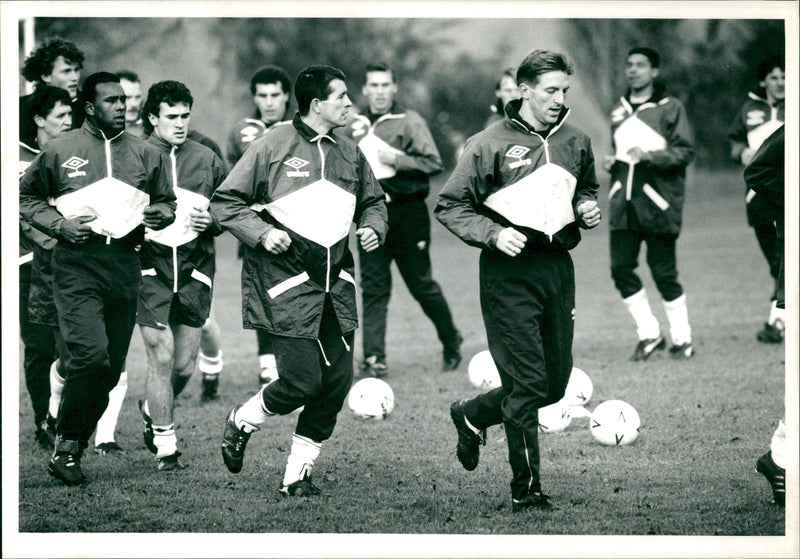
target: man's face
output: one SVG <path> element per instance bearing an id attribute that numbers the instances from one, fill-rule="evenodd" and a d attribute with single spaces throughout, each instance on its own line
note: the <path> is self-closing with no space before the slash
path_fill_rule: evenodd
<path id="1" fill-rule="evenodd" d="M 179 103 L 173 106 L 168 105 L 167 103 L 161 102 L 159 106 L 159 115 L 156 116 L 152 114 L 148 115 L 149 121 L 153 125 L 155 134 L 169 143 L 173 145 L 181 145 L 186 141 L 188 133 L 189 127 L 191 107 L 185 103 Z"/>
<path id="2" fill-rule="evenodd" d="M 66 90 L 72 99 L 77 98 L 78 84 L 80 73 L 80 69 L 79 64 L 66 60 L 63 56 L 59 55 L 54 62 L 52 72 L 48 75 L 41 76 L 42 81 L 46 84 Z"/>
<path id="3" fill-rule="evenodd" d="M 346 124 L 349 111 L 352 104 L 347 94 L 347 87 L 344 81 L 338 79 L 334 79 L 328 84 L 329 96 L 324 100 L 320 101 L 321 117 L 332 129 Z"/>
<path id="4" fill-rule="evenodd" d="M 123 78 L 120 83 L 126 96 L 126 122 L 130 123 L 134 123 L 138 121 L 140 117 L 142 106 L 142 99 L 143 97 L 140 82 L 133 82 Z"/>
<path id="5" fill-rule="evenodd" d="M 569 87 L 569 75 L 562 71 L 550 71 L 538 76 L 536 84 L 523 83 L 520 87 L 520 91 L 523 98 L 523 108 L 527 107 L 529 112 L 528 116 L 533 120 L 531 124 L 537 129 L 546 128 L 556 122 L 564 106 L 567 91 Z"/>
<path id="6" fill-rule="evenodd" d="M 761 86 L 765 88 L 768 100 L 773 101 L 777 101 L 785 99 L 785 72 L 776 66 L 760 83 Z"/>
<path id="7" fill-rule="evenodd" d="M 625 75 L 627 84 L 632 90 L 637 91 L 641 90 L 651 85 L 656 77 L 658 76 L 659 70 L 651 65 L 650 60 L 643 54 L 637 53 L 629 56 L 626 63 Z"/>
<path id="8" fill-rule="evenodd" d="M 500 86 L 496 93 L 497 97 L 501 100 L 503 107 L 509 102 L 520 97 L 519 90 L 515 79 L 509 76 L 503 76 L 500 82 Z"/>
<path id="9" fill-rule="evenodd" d="M 397 84 L 394 82 L 392 72 L 388 71 L 374 71 L 366 73 L 366 81 L 364 86 L 362 92 L 367 98 L 370 110 L 374 114 L 382 114 L 386 113 L 391 109 L 394 98 L 398 90 Z"/>
<path id="10" fill-rule="evenodd" d="M 37 125 L 38 129 L 44 133 L 46 141 L 54 140 L 72 128 L 72 109 L 71 105 L 64 105 L 61 101 L 57 101 L 55 105 L 45 117 L 37 115 L 34 119 Z M 43 142 L 40 141 L 40 147 Z"/>
<path id="11" fill-rule="evenodd" d="M 93 115 L 96 125 L 103 130 L 115 132 L 124 130 L 125 125 L 126 98 L 121 85 L 115 82 L 105 82 L 97 84 L 94 103 L 87 103 L 87 115 Z"/>
<path id="12" fill-rule="evenodd" d="M 274 123 L 283 119 L 289 97 L 289 92 L 284 92 L 281 84 L 281 82 L 267 84 L 256 84 L 256 90 L 253 98 L 254 102 L 260 113 L 261 120 L 268 124 Z"/>

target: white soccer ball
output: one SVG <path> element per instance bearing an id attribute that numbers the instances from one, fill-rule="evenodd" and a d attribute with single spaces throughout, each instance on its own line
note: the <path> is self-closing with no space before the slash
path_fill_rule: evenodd
<path id="1" fill-rule="evenodd" d="M 539 431 L 543 433 L 554 433 L 563 431 L 571 424 L 571 406 L 563 399 L 555 403 L 539 409 L 538 411 Z"/>
<path id="2" fill-rule="evenodd" d="M 640 418 L 636 410 L 629 404 L 620 400 L 609 400 L 603 402 L 596 407 L 590 418 L 590 430 L 594 438 L 602 444 L 613 446 L 627 445 L 633 443 L 638 437 L 640 430 Z"/>
<path id="3" fill-rule="evenodd" d="M 593 384 L 589 376 L 581 369 L 573 367 L 571 373 L 565 393 L 564 397 L 571 406 L 584 406 L 591 398 L 593 391 Z"/>
<path id="4" fill-rule="evenodd" d="M 393 410 L 395 401 L 393 392 L 389 384 L 380 379 L 374 378 L 366 378 L 359 381 L 352 386 L 348 396 L 348 405 L 355 415 L 363 419 L 385 419 Z"/>
<path id="5" fill-rule="evenodd" d="M 500 376 L 489 350 L 485 350 L 478 353 L 473 356 L 468 366 L 468 374 L 471 384 L 476 387 L 487 390 L 496 388 L 501 386 Z"/>

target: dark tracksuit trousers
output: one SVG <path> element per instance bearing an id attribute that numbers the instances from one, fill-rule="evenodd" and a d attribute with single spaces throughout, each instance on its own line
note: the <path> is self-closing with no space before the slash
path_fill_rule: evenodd
<path id="1" fill-rule="evenodd" d="M 19 266 L 19 313 L 20 333 L 24 346 L 24 370 L 26 387 L 30 396 L 34 415 L 34 423 L 39 429 L 46 418 L 48 409 L 50 394 L 49 374 L 50 366 L 58 358 L 56 337 L 57 329 L 50 325 L 40 324 L 32 321 L 29 312 L 29 299 L 31 288 L 31 277 L 33 264 L 30 262 Z"/>
<path id="2" fill-rule="evenodd" d="M 506 434 L 512 473 L 511 490 L 513 499 L 521 499 L 530 492 L 540 492 L 538 429 L 538 409 L 558 401 L 563 397 L 572 368 L 572 345 L 574 328 L 575 291 L 574 270 L 570 254 L 564 250 L 547 251 L 526 249 L 516 257 L 509 257 L 495 250 L 483 250 L 480 260 L 480 299 L 489 348 L 500 374 L 502 386 L 469 400 L 464 409 L 467 420 L 477 428 L 486 428 L 503 422 Z"/>
<path id="3" fill-rule="evenodd" d="M 125 361 L 136 319 L 137 303 L 141 279 L 140 259 L 134 243 L 126 238 L 106 244 L 104 237 L 96 237 L 81 246 L 59 241 L 53 253 L 54 294 L 65 351 L 61 369 L 65 379 L 56 430 L 60 440 L 56 449 L 75 453 L 86 447 L 99 419 L 107 407 L 109 391 L 116 386 Z"/>
<path id="4" fill-rule="evenodd" d="M 320 443 L 332 435 L 338 415 L 351 386 L 353 378 L 353 353 L 354 332 L 342 333 L 329 295 L 326 295 L 318 340 L 290 337 L 270 334 L 280 377 L 264 389 L 262 395 L 265 407 L 271 412 L 285 415 L 304 405 L 294 433 Z"/>
<path id="5" fill-rule="evenodd" d="M 779 232 L 775 217 L 771 212 L 769 206 L 765 203 L 763 196 L 756 194 L 747 205 L 747 217 L 748 223 L 753 229 L 760 248 L 768 264 L 772 278 L 777 280 L 784 251 L 784 245 L 782 225 Z M 777 296 L 777 289 L 773 292 L 772 299 L 775 300 Z"/>
<path id="6" fill-rule="evenodd" d="M 359 247 L 363 312 L 363 357 L 376 356 L 381 360 L 385 360 L 385 342 L 388 305 L 392 287 L 391 264 L 394 260 L 403 279 L 411 294 L 434 325 L 439 339 L 445 348 L 458 348 L 459 334 L 454 324 L 448 304 L 438 283 L 433 279 L 429 252 L 430 238 L 430 217 L 424 200 L 394 201 L 387 203 L 389 229 L 384 244 L 372 252 L 366 252 Z"/>
<path id="7" fill-rule="evenodd" d="M 638 265 L 638 259 L 642 243 L 647 245 L 646 259 L 656 286 L 664 301 L 672 301 L 683 295 L 683 289 L 679 282 L 676 261 L 676 235 L 646 233 L 627 230 L 611 230 L 610 237 L 611 275 L 616 287 L 624 299 L 639 292 L 643 287 L 643 283 L 635 271 Z"/>

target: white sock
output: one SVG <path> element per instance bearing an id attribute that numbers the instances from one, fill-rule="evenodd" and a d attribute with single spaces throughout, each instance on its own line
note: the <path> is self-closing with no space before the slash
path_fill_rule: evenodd
<path id="1" fill-rule="evenodd" d="M 769 324 L 783 331 L 785 327 L 785 309 L 779 309 L 777 306 L 777 301 L 772 300 L 768 321 Z"/>
<path id="2" fill-rule="evenodd" d="M 115 441 L 115 432 L 118 419 L 127 389 L 127 372 L 123 371 L 117 384 L 109 393 L 109 401 L 106 410 L 98 421 L 95 436 L 95 447 L 103 443 Z"/>
<path id="3" fill-rule="evenodd" d="M 274 354 L 263 354 L 259 356 L 260 368 L 264 369 L 265 368 L 270 368 L 277 369 L 276 359 Z"/>
<path id="4" fill-rule="evenodd" d="M 55 360 L 50 367 L 50 396 L 48 408 L 49 415 L 54 418 L 58 417 L 60 402 L 65 380 L 58 372 L 58 367 L 60 363 L 60 360 Z"/>
<path id="5" fill-rule="evenodd" d="M 657 338 L 660 334 L 660 329 L 658 321 L 652 312 L 650 307 L 645 289 L 643 287 L 640 291 L 624 299 L 623 300 L 630 314 L 634 320 L 637 328 L 637 336 L 641 340 Z"/>
<path id="6" fill-rule="evenodd" d="M 773 435 L 770 446 L 772 458 L 776 465 L 786 470 L 787 463 L 786 444 L 786 430 L 784 422 L 781 420 L 776 430 Z"/>
<path id="7" fill-rule="evenodd" d="M 322 443 L 311 440 L 311 439 L 294 434 L 292 438 L 292 445 L 290 454 L 287 460 L 287 464 L 283 481 L 283 486 L 287 486 L 308 476 L 310 477 L 314 463 L 320 452 Z"/>
<path id="8" fill-rule="evenodd" d="M 247 401 L 235 412 L 233 420 L 237 427 L 247 432 L 252 432 L 258 429 L 271 416 L 276 414 L 266 409 L 263 402 L 262 389 L 255 395 Z"/>
<path id="9" fill-rule="evenodd" d="M 172 455 L 177 451 L 177 439 L 174 428 L 174 423 L 168 425 L 162 426 L 153 425 L 154 439 L 154 443 L 157 448 L 156 458 L 161 458 Z"/>
<path id="10" fill-rule="evenodd" d="M 663 305 L 670 325 L 670 333 L 672 340 L 675 345 L 680 345 L 692 342 L 691 329 L 688 318 L 688 312 L 686 304 L 686 295 L 684 294 L 672 301 L 663 301 Z"/>
<path id="11" fill-rule="evenodd" d="M 198 368 L 200 372 L 206 375 L 217 375 L 222 372 L 223 365 L 222 350 L 219 350 L 217 356 L 213 357 L 205 355 L 201 349 L 198 355 Z"/>
<path id="12" fill-rule="evenodd" d="M 142 409 L 147 416 L 150 417 L 150 412 L 148 402 L 146 398 L 145 399 L 142 408 Z"/>

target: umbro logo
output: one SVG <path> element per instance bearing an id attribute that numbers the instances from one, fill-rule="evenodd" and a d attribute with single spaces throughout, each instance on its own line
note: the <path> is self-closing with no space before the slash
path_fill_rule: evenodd
<path id="1" fill-rule="evenodd" d="M 67 177 L 72 178 L 80 176 L 85 176 L 87 172 L 79 170 L 82 167 L 88 164 L 88 160 L 85 160 L 76 156 L 71 156 L 68 160 L 64 162 L 61 166 L 67 169 L 71 170 L 71 172 L 67 174 Z"/>
<path id="2" fill-rule="evenodd" d="M 530 148 L 518 145 L 514 145 L 505 154 L 504 156 L 518 160 L 509 164 L 509 169 L 515 169 L 522 166 L 531 165 L 532 163 L 530 158 L 522 159 L 530 150 Z"/>
<path id="3" fill-rule="evenodd" d="M 240 130 L 241 138 L 242 143 L 250 143 L 256 139 L 261 134 L 261 129 L 257 127 L 252 125 L 248 125 Z"/>
<path id="4" fill-rule="evenodd" d="M 294 170 L 287 172 L 287 177 L 308 177 L 310 173 L 307 171 L 299 171 L 304 167 L 309 164 L 309 162 L 298 157 L 292 157 L 282 163 L 290 167 Z"/>

